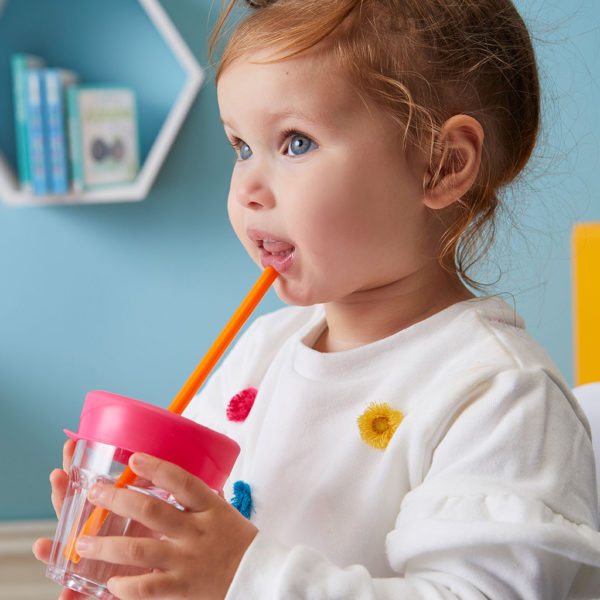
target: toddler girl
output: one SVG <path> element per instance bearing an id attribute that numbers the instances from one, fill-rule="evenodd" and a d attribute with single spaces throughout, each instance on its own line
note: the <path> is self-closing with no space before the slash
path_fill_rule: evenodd
<path id="1" fill-rule="evenodd" d="M 110 589 L 120 598 L 263 600 L 439 600 L 443 599 L 546 600 L 600 598 L 600 544 L 598 504 L 589 427 L 569 388 L 547 355 L 525 332 L 522 319 L 499 298 L 473 295 L 479 288 L 469 269 L 490 242 L 500 191 L 522 171 L 534 147 L 539 117 L 538 79 L 530 37 L 511 0 L 251 0 L 251 13 L 240 22 L 225 48 L 216 77 L 222 122 L 237 155 L 227 206 L 234 229 L 256 264 L 277 268 L 276 293 L 291 306 L 255 321 L 188 409 L 187 415 L 238 440 L 243 449 L 223 499 L 173 465 L 137 453 L 130 463 L 135 472 L 173 493 L 186 512 L 127 490 L 97 486 L 94 503 L 139 520 L 163 534 L 162 540 L 90 538 L 77 545 L 80 555 L 154 568 L 150 575 L 110 580 Z M 52 474 L 55 505 L 59 511 L 67 475 L 61 470 Z M 231 0 L 217 28 L 217 36 L 238 6 Z M 48 542 L 39 541 L 35 552 L 44 559 Z"/>

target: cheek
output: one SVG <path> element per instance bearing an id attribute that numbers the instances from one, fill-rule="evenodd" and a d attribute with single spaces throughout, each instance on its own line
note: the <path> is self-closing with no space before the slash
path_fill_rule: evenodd
<path id="1" fill-rule="evenodd" d="M 230 222 L 236 234 L 237 234 L 239 238 L 243 228 L 243 209 L 236 199 L 233 185 L 233 181 L 229 191 L 227 203 L 227 211 Z"/>
<path id="2" fill-rule="evenodd" d="M 227 208 L 229 219 L 235 233 L 241 243 L 253 261 L 260 266 L 260 261 L 257 248 L 248 238 L 246 234 L 246 228 L 244 218 L 244 208 L 236 200 L 231 192 L 230 192 L 228 197 Z"/>
<path id="3" fill-rule="evenodd" d="M 241 243 L 246 247 L 245 233 L 244 230 L 243 212 L 242 208 L 233 196 L 232 192 L 230 191 L 227 204 L 227 209 L 229 220 L 234 231 Z"/>
<path id="4" fill-rule="evenodd" d="M 233 193 L 230 188 L 227 201 L 227 211 L 230 222 L 235 230 L 235 224 L 237 217 L 234 200 L 233 199 Z"/>
<path id="5" fill-rule="evenodd" d="M 296 223 L 302 223 L 305 236 L 311 239 L 316 246 L 326 246 L 336 242 L 347 236 L 355 236 L 366 226 L 372 215 L 372 198 L 369 186 L 365 186 L 363 181 L 358 180 L 347 173 L 340 173 L 332 176 L 331 170 L 328 177 L 323 177 L 304 201 L 303 205 L 304 215 L 301 210 L 297 216 Z"/>

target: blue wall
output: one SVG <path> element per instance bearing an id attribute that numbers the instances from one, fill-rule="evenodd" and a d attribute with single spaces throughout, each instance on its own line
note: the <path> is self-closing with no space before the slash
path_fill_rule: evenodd
<path id="1" fill-rule="evenodd" d="M 147 199 L 141 203 L 16 209 L 0 205 L 0 475 L 4 492 L 0 497 L 0 520 L 52 517 L 47 475 L 59 463 L 64 436 L 62 427 L 75 428 L 86 391 L 100 388 L 167 406 L 258 274 L 229 229 L 225 204 L 233 155 L 219 124 L 214 86 L 209 75 Z M 572 378 L 572 362 L 569 239 L 572 222 L 600 220 L 599 147 L 600 4 L 595 0 L 571 0 L 567 9 L 557 0 L 521 0 L 517 3 L 532 25 L 547 88 L 544 138 L 530 176 L 510 199 L 518 229 L 510 225 L 501 227 L 493 259 L 506 274 L 496 289 L 514 294 L 516 304 L 534 334 L 547 348 L 568 379 Z M 206 64 L 206 40 L 212 14 L 209 0 L 161 0 L 164 7 L 201 63 Z M 171 84 L 157 90 L 156 107 L 167 101 L 180 73 L 163 57 L 149 68 L 161 83 L 167 76 Z M 0 146 L 8 157 L 13 122 L 0 110 Z M 156 45 L 151 32 L 145 34 L 148 53 L 138 46 L 130 58 L 140 70 Z M 68 38 L 60 38 L 47 50 L 57 62 L 69 60 Z M 262 312 L 281 306 L 272 291 L 258 311 Z M 15 4 L 24 7 L 32 0 L 9 0 L 7 11 Z M 509 240 L 517 249 L 509 255 L 504 251 Z M 108 43 L 102 51 L 118 62 Z M 0 95 L 6 82 L 0 66 Z M 0 58 L 4 39 L 0 20 Z"/>

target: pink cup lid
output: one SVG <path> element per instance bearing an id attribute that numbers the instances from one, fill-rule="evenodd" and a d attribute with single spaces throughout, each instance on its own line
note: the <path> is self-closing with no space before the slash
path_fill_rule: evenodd
<path id="1" fill-rule="evenodd" d="M 128 453 L 124 460 L 133 452 L 143 452 L 176 464 L 200 478 L 213 489 L 221 490 L 234 465 L 240 450 L 238 444 L 230 438 L 181 416 L 156 406 L 123 396 L 102 391 L 92 391 L 87 394 L 81 414 L 78 432 L 64 431 L 74 441 L 81 439 L 108 444 L 123 449 Z"/>

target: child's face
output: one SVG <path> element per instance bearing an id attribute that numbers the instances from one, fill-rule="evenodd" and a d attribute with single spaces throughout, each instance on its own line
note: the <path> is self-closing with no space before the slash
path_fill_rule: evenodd
<path id="1" fill-rule="evenodd" d="M 281 274 L 276 283 L 277 293 L 290 305 L 349 300 L 361 293 L 409 278 L 435 259 L 435 241 L 426 233 L 430 228 L 428 214 L 423 202 L 423 170 L 415 166 L 409 167 L 398 132 L 381 110 L 363 103 L 345 77 L 324 56 L 304 54 L 281 62 L 262 64 L 250 62 L 261 58 L 255 55 L 240 58 L 225 70 L 218 83 L 218 99 L 226 133 L 237 149 L 237 159 L 233 171 L 228 202 L 228 211 L 234 230 L 252 258 L 261 266 L 273 265 Z"/>

